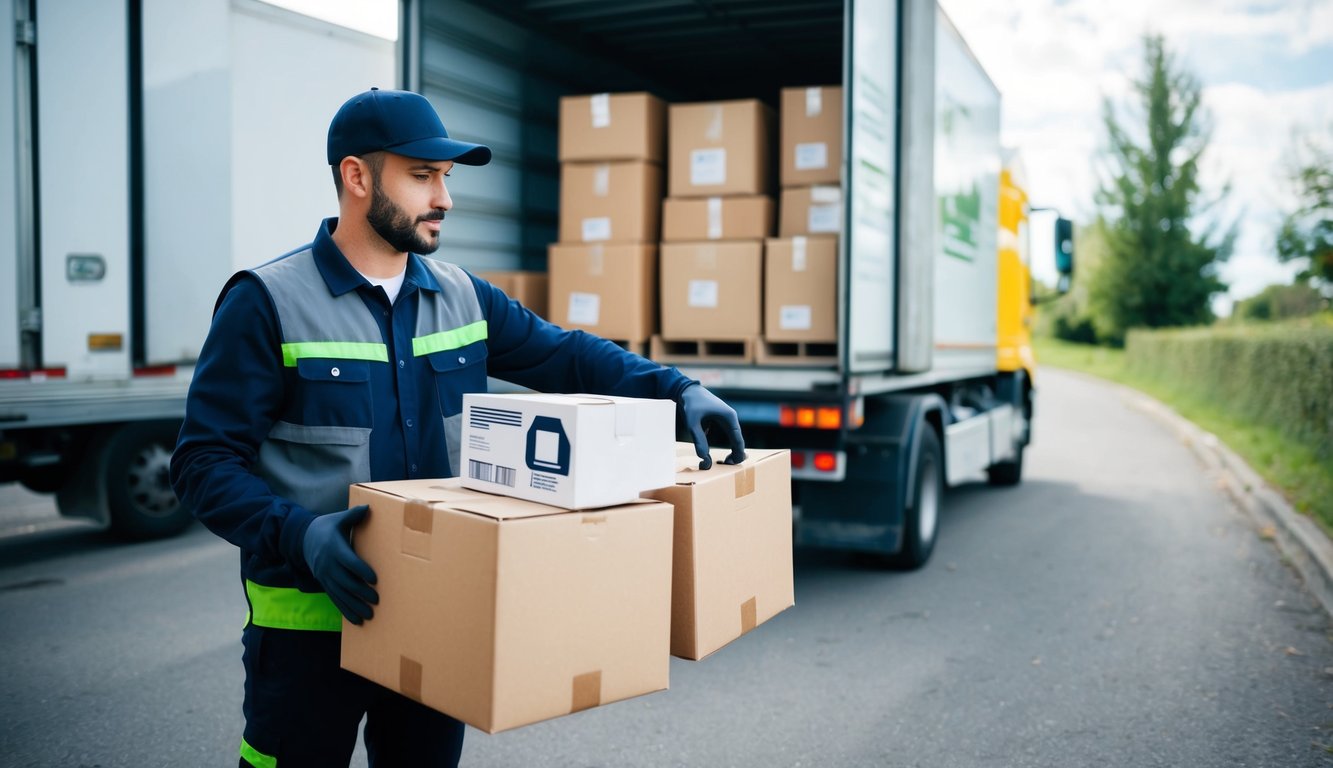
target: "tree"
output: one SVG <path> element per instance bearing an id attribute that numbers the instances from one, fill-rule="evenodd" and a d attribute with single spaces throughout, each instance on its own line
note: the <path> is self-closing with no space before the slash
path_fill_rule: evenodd
<path id="1" fill-rule="evenodd" d="M 1199 178 L 1200 160 L 1209 142 L 1200 84 L 1194 76 L 1177 65 L 1160 35 L 1144 38 L 1145 77 L 1132 83 L 1144 121 L 1141 130 L 1132 131 L 1121 123 L 1109 98 L 1104 103 L 1104 121 L 1108 136 L 1110 167 L 1097 196 L 1105 224 L 1106 252 L 1095 282 L 1090 285 L 1090 303 L 1099 338 L 1120 345 L 1128 328 L 1176 326 L 1211 322 L 1211 297 L 1227 288 L 1218 275 L 1219 266 L 1229 255 L 1236 235 L 1234 224 L 1220 234 L 1216 221 L 1195 234 L 1201 218 L 1226 195 L 1225 190 L 1215 201 L 1202 200 Z"/>
<path id="2" fill-rule="evenodd" d="M 1245 320 L 1282 320 L 1308 316 L 1320 312 L 1323 308 L 1324 303 L 1318 291 L 1305 282 L 1298 282 L 1292 285 L 1273 284 L 1266 287 L 1256 295 L 1238 302 L 1233 313 L 1234 317 Z"/>
<path id="3" fill-rule="evenodd" d="M 1317 145 L 1313 140 L 1306 140 L 1304 154 L 1297 158 L 1298 167 L 1293 177 L 1300 201 L 1299 207 L 1285 218 L 1278 233 L 1277 252 L 1282 261 L 1306 260 L 1306 266 L 1296 277 L 1328 295 L 1333 295 L 1333 154 Z"/>

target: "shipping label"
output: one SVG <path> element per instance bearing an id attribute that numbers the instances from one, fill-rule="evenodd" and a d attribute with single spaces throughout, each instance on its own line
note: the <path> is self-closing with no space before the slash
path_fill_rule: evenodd
<path id="1" fill-rule="evenodd" d="M 690 155 L 690 183 L 694 186 L 702 186 L 721 185 L 726 183 L 726 148 L 694 149 Z"/>

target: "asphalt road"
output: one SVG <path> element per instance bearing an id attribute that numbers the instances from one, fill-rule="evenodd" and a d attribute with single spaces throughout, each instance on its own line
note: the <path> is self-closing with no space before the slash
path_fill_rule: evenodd
<path id="1" fill-rule="evenodd" d="M 1106 384 L 1044 370 L 1026 481 L 1014 490 L 967 484 L 948 494 L 935 558 L 919 573 L 885 573 L 839 553 L 797 552 L 796 606 L 703 662 L 671 661 L 671 690 L 494 736 L 469 731 L 464 765 L 499 766 L 1309 766 L 1333 764 L 1333 659 L 1328 620 L 1275 550 L 1231 504 L 1185 446 Z M 244 610 L 234 550 L 197 527 L 176 540 L 129 546 L 115 543 L 84 526 L 51 524 L 49 502 L 7 487 L 0 495 L 0 766 L 234 766 L 241 727 L 240 625 Z"/>

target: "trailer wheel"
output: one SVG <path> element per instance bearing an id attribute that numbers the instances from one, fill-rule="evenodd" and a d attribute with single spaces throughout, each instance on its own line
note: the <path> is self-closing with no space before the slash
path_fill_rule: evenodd
<path id="1" fill-rule="evenodd" d="M 113 433 L 105 443 L 104 482 L 111 527 L 116 534 L 129 539 L 142 540 L 165 537 L 181 532 L 192 520 L 190 512 L 179 503 L 169 481 L 169 464 L 179 428 L 179 422 L 157 421 L 126 424 Z"/>
<path id="2" fill-rule="evenodd" d="M 939 512 L 944 486 L 942 451 L 938 435 L 930 425 L 923 423 L 918 428 L 918 453 L 914 481 L 914 494 L 904 515 L 903 544 L 901 551 L 890 558 L 889 562 L 892 567 L 903 570 L 915 570 L 924 565 L 930 558 L 938 534 Z"/>

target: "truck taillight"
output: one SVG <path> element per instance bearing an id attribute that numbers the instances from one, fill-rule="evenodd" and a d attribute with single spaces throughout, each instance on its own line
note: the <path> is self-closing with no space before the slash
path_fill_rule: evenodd
<path id="1" fill-rule="evenodd" d="M 831 452 L 816 452 L 814 455 L 813 464 L 816 469 L 822 472 L 833 472 L 837 467 L 837 456 Z"/>
<path id="2" fill-rule="evenodd" d="M 840 407 L 834 406 L 807 406 L 803 405 L 791 406 L 784 405 L 779 408 L 779 425 L 786 427 L 811 428 L 831 430 L 841 429 L 842 424 L 842 411 Z"/>

